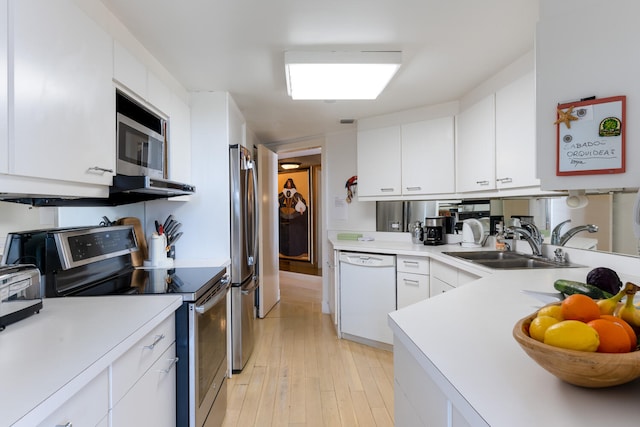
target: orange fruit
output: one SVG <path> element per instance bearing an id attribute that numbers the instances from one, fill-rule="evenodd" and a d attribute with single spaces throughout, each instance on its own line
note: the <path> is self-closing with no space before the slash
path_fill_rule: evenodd
<path id="1" fill-rule="evenodd" d="M 595 300 L 583 294 L 573 294 L 564 299 L 561 304 L 562 315 L 565 320 L 576 320 L 586 322 L 600 318 L 600 310 Z"/>
<path id="2" fill-rule="evenodd" d="M 612 315 L 601 315 L 601 318 L 610 321 L 620 324 L 625 330 L 629 338 L 630 344 L 630 351 L 634 351 L 637 346 L 637 336 L 633 328 L 624 320 L 616 316 Z"/>
<path id="3" fill-rule="evenodd" d="M 630 351 L 630 342 L 629 337 L 623 326 L 616 322 L 601 318 L 587 322 L 587 324 L 596 330 L 600 338 L 600 342 L 596 351 L 603 353 L 625 353 Z"/>

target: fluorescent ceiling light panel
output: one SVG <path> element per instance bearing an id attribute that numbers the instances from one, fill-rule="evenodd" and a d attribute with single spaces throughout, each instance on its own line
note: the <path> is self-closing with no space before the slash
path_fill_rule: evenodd
<path id="1" fill-rule="evenodd" d="M 389 82 L 401 65 L 401 51 L 370 51 L 348 52 L 335 51 L 329 52 L 306 52 L 286 51 L 285 56 L 285 66 L 288 94 L 295 100 L 354 100 L 363 99 L 367 100 L 376 99 Z"/>

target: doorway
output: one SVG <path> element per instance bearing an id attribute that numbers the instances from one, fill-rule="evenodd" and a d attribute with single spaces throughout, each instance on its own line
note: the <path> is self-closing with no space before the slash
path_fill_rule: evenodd
<path id="1" fill-rule="evenodd" d="M 278 174 L 279 234 L 279 270 L 317 276 L 322 276 L 321 257 L 322 252 L 320 232 L 321 211 L 321 174 L 322 170 L 320 148 L 278 153 Z"/>

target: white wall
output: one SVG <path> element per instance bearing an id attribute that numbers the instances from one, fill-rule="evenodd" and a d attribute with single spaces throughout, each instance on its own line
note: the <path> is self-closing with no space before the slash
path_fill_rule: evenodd
<path id="1" fill-rule="evenodd" d="M 325 209 L 326 227 L 329 230 L 375 231 L 376 224 L 375 207 L 375 202 L 359 202 L 356 194 L 350 204 L 346 202 L 347 191 L 345 187 L 346 181 L 352 176 L 357 175 L 356 154 L 357 150 L 356 143 L 356 130 L 328 135 L 325 141 L 323 168 L 326 179 L 325 186 Z"/>
<path id="2" fill-rule="evenodd" d="M 187 202 L 171 201 L 155 201 L 146 203 L 147 232 L 152 232 L 153 218 L 164 219 L 169 214 L 173 214 L 183 225 L 180 230 L 184 233 L 176 245 L 176 260 L 187 259 L 200 264 L 218 265 L 230 258 L 230 215 L 229 170 L 228 93 L 224 92 L 195 92 L 191 94 L 192 172 L 192 183 L 197 189 Z"/>
<path id="3" fill-rule="evenodd" d="M 637 42 L 640 38 L 640 27 L 637 20 L 640 15 L 640 2 L 623 0 L 540 0 L 540 20 L 538 24 L 536 42 L 537 94 L 537 135 L 538 159 L 547 159 L 537 163 L 543 189 L 581 189 L 636 188 L 640 187 L 640 145 L 636 143 L 640 130 L 640 86 L 638 82 L 638 71 L 640 60 L 637 54 Z M 626 172 L 621 174 L 573 176 L 556 176 L 556 105 L 592 96 L 603 98 L 626 94 Z"/>

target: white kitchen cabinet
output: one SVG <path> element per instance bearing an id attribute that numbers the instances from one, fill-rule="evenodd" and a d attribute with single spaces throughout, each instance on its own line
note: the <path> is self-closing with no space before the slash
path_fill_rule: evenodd
<path id="1" fill-rule="evenodd" d="M 115 100 L 112 82 L 112 42 L 109 35 L 70 0 L 13 0 L 13 52 L 14 102 L 13 106 L 14 132 L 10 145 L 9 174 L 86 184 L 110 185 L 115 168 L 115 129 L 114 122 Z"/>
<path id="2" fill-rule="evenodd" d="M 495 136 L 496 140 L 496 184 L 498 189 L 522 187 L 539 186 L 540 182 L 536 177 L 536 171 L 535 110 L 536 106 L 534 73 L 530 72 L 497 91 L 495 96 L 496 120 Z"/>
<path id="3" fill-rule="evenodd" d="M 175 95 L 172 95 L 170 111 L 169 130 L 169 139 L 168 152 L 169 160 L 168 164 L 169 170 L 169 176 L 172 181 L 192 183 L 191 158 L 191 111 L 187 103 Z"/>
<path id="4" fill-rule="evenodd" d="M 175 321 L 174 316 L 170 316 L 140 340 L 129 350 L 112 364 L 112 389 L 113 401 L 117 405 L 120 400 L 147 371 L 175 341 Z M 175 352 L 169 357 L 175 357 Z M 166 405 L 171 402 L 165 402 Z"/>
<path id="5" fill-rule="evenodd" d="M 8 78 L 7 74 L 8 64 L 8 42 L 7 38 L 8 32 L 7 0 L 0 0 L 0 99 L 7 101 Z M 0 173 L 7 173 L 9 169 L 9 161 L 8 156 L 4 154 L 8 152 L 8 102 L 0 102 L 0 152 L 4 155 L 0 155 Z"/>
<path id="6" fill-rule="evenodd" d="M 426 257 L 422 257 L 402 255 L 397 255 L 397 264 L 396 268 L 397 272 L 397 278 L 396 282 L 397 290 L 396 294 L 397 298 L 397 310 L 425 299 L 429 297 L 429 259 Z"/>
<path id="7" fill-rule="evenodd" d="M 452 289 L 466 284 L 479 278 L 480 276 L 433 259 L 430 259 L 430 298 Z"/>
<path id="8" fill-rule="evenodd" d="M 433 297 L 445 292 L 446 292 L 456 288 L 450 284 L 445 282 L 439 278 L 432 276 L 430 279 L 430 283 L 429 298 Z"/>
<path id="9" fill-rule="evenodd" d="M 484 191 L 496 189 L 495 162 L 495 95 L 491 94 L 460 113 L 456 119 L 456 188 L 458 192 Z"/>
<path id="10" fill-rule="evenodd" d="M 401 172 L 402 165 L 401 150 L 401 126 L 390 126 L 382 128 L 358 131 L 357 138 L 357 161 L 358 183 L 357 193 L 359 197 L 376 196 L 400 196 L 402 191 Z"/>
<path id="11" fill-rule="evenodd" d="M 394 423 L 396 427 L 438 426 L 461 427 L 475 426 L 480 427 L 489 426 L 483 419 L 435 367 L 427 361 L 426 366 L 422 365 L 411 353 L 405 344 L 398 338 L 394 337 Z"/>
<path id="12" fill-rule="evenodd" d="M 112 427 L 136 427 L 145 425 L 157 427 L 174 427 L 176 423 L 176 381 L 175 364 L 177 360 L 175 354 L 175 341 L 157 358 L 152 366 L 138 378 L 133 386 L 128 392 L 112 409 Z"/>
<path id="13" fill-rule="evenodd" d="M 108 415 L 109 405 L 109 382 L 107 369 L 105 370 L 86 385 L 81 390 L 71 397 L 53 413 L 37 426 L 45 427 L 74 425 L 79 426 L 95 426 Z"/>
<path id="14" fill-rule="evenodd" d="M 113 45 L 113 79 L 143 99 L 147 99 L 147 68 L 132 52 L 115 39 Z"/>
<path id="15" fill-rule="evenodd" d="M 455 193 L 455 166 L 454 143 L 454 117 L 449 117 L 404 124 L 401 127 L 401 144 L 402 156 L 401 169 L 402 195 L 419 195 L 449 193 Z"/>

